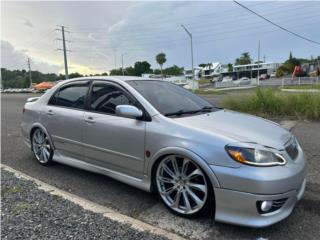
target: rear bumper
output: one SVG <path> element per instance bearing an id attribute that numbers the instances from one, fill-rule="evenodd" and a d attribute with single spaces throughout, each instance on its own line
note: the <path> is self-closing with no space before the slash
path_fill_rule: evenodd
<path id="1" fill-rule="evenodd" d="M 265 227 L 271 225 L 280 221 L 284 219 L 290 215 L 296 204 L 302 197 L 304 193 L 306 184 L 305 178 L 299 189 L 290 191 L 282 194 L 268 195 L 261 195 L 235 191 L 226 189 L 216 188 L 214 189 L 215 193 L 216 207 L 215 220 L 221 222 L 245 226 L 254 227 Z M 263 214 L 259 214 L 256 206 L 257 201 L 272 200 L 285 199 L 283 198 L 288 198 L 284 204 L 281 208 L 275 211 L 269 213 Z"/>

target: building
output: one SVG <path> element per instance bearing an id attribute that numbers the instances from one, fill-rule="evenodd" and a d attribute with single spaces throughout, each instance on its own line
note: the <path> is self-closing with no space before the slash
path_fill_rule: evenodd
<path id="1" fill-rule="evenodd" d="M 264 62 L 260 63 L 255 63 L 244 65 L 233 65 L 233 77 L 238 79 L 242 77 L 255 78 L 257 77 L 259 70 L 259 75 L 264 74 L 268 74 L 269 76 L 273 73 L 275 73 L 277 69 L 280 65 L 279 63 L 269 62 Z"/>
<path id="2" fill-rule="evenodd" d="M 316 59 L 308 63 L 305 63 L 301 65 L 302 71 L 307 75 L 313 77 L 319 76 L 320 74 L 320 57 L 317 58 L 319 59 Z"/>
<path id="3" fill-rule="evenodd" d="M 222 75 L 228 73 L 228 65 L 219 63 L 220 62 L 213 62 L 213 63 L 206 65 L 202 70 L 202 77 L 204 78 L 213 79 Z"/>
<path id="4" fill-rule="evenodd" d="M 201 67 L 194 67 L 195 80 L 199 80 L 201 77 L 203 68 Z M 192 69 L 190 70 L 185 70 L 184 73 L 186 79 L 192 79 Z"/>

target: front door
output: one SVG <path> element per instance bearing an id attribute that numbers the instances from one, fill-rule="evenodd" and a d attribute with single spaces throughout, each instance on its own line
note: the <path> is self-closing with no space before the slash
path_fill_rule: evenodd
<path id="1" fill-rule="evenodd" d="M 146 123 L 141 120 L 119 116 L 115 112 L 116 105 L 134 105 L 134 100 L 122 87 L 116 84 L 103 81 L 96 81 L 91 85 L 88 101 L 87 110 L 84 115 L 84 120 L 85 124 L 84 135 L 85 154 L 88 162 L 103 167 L 128 175 L 139 178 L 143 177 L 145 134 Z"/>

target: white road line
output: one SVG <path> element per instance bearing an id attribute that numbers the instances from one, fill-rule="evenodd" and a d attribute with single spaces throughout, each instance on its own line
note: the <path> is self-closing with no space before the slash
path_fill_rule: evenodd
<path id="1" fill-rule="evenodd" d="M 16 177 L 34 182 L 38 187 L 39 189 L 43 190 L 48 193 L 54 195 L 59 196 L 76 204 L 80 206 L 84 209 L 90 211 L 94 213 L 98 213 L 103 214 L 103 216 L 112 220 L 122 223 L 129 224 L 134 229 L 141 231 L 147 231 L 153 234 L 163 236 L 169 239 L 176 240 L 181 240 L 186 239 L 176 234 L 167 231 L 136 219 L 120 213 L 112 209 L 93 202 L 80 197 L 76 195 L 57 188 L 25 174 L 6 165 L 0 164 L 1 168 L 6 171 L 13 173 Z"/>

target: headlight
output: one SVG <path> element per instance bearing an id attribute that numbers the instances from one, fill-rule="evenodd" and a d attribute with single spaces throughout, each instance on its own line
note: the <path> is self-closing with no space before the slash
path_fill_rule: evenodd
<path id="1" fill-rule="evenodd" d="M 247 148 L 243 147 L 231 146 L 227 145 L 226 148 L 227 153 L 229 154 L 231 158 L 241 163 L 250 165 L 259 166 L 269 166 L 282 165 L 286 164 L 286 161 L 284 157 L 278 153 L 272 152 L 272 151 L 255 148 Z"/>

